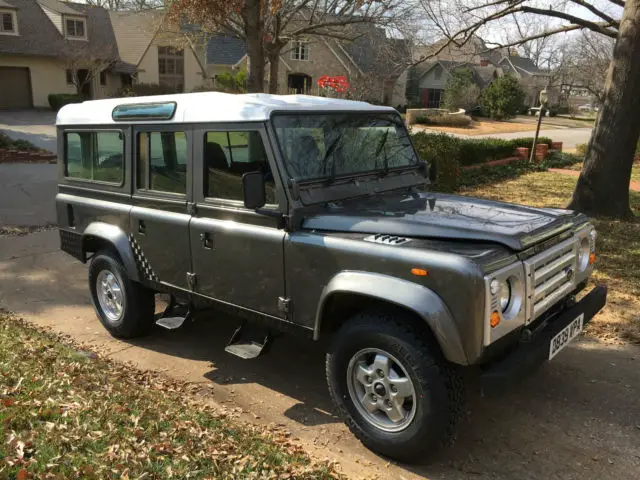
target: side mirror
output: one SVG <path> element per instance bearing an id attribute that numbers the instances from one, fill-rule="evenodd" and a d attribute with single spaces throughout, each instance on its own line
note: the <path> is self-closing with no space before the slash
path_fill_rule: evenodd
<path id="1" fill-rule="evenodd" d="M 264 206 L 266 202 L 265 184 L 263 178 L 262 173 L 258 171 L 245 173 L 242 177 L 244 204 L 246 208 L 254 210 L 258 209 Z"/>
<path id="2" fill-rule="evenodd" d="M 435 158 L 429 165 L 429 168 L 428 177 L 431 183 L 434 184 L 436 183 L 437 175 L 436 162 Z"/>

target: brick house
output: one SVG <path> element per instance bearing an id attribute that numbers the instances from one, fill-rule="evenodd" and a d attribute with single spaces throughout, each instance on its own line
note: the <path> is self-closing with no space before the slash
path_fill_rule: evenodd
<path id="1" fill-rule="evenodd" d="M 278 78 L 278 94 L 299 93 L 318 95 L 323 94 L 317 80 L 323 76 L 344 76 L 359 97 L 377 103 L 392 104 L 393 98 L 398 98 L 398 92 L 394 91 L 398 77 L 404 69 L 408 55 L 407 50 L 402 43 L 387 38 L 383 29 L 367 26 L 367 33 L 351 41 L 312 35 L 289 42 L 281 51 Z M 246 47 L 242 41 L 228 36 L 218 35 L 209 39 L 206 48 L 207 71 L 211 77 L 224 72 L 233 72 L 247 67 Z M 269 80 L 269 67 L 268 62 L 266 67 L 265 90 Z M 381 55 L 381 51 L 386 51 L 388 55 Z"/>

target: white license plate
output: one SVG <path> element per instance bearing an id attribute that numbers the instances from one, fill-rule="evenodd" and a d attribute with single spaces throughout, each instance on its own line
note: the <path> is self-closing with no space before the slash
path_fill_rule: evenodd
<path id="1" fill-rule="evenodd" d="M 581 314 L 556 335 L 551 339 L 549 353 L 549 360 L 553 359 L 556 355 L 570 343 L 583 329 L 584 314 Z"/>

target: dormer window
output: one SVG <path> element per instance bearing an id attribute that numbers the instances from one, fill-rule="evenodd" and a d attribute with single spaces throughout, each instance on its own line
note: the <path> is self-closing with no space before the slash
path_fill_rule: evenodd
<path id="1" fill-rule="evenodd" d="M 65 18 L 65 29 L 67 38 L 82 39 L 86 39 L 86 28 L 85 19 L 79 18 Z"/>
<path id="2" fill-rule="evenodd" d="M 15 12 L 11 11 L 0 11 L 0 34 L 13 35 L 17 35 L 17 25 L 16 16 Z"/>
<path id="3" fill-rule="evenodd" d="M 306 40 L 297 40 L 293 42 L 291 53 L 291 60 L 302 60 L 304 61 L 309 60 L 309 42 Z"/>

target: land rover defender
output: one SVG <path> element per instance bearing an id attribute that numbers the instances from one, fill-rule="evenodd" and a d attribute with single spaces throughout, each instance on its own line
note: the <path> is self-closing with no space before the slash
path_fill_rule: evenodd
<path id="1" fill-rule="evenodd" d="M 443 443 L 452 433 L 462 405 L 465 369 L 480 372 L 483 387 L 488 389 L 522 376 L 562 350 L 606 303 L 606 288 L 598 287 L 584 293 L 595 259 L 596 232 L 585 216 L 568 210 L 535 208 L 431 192 L 432 169 L 418 157 L 402 118 L 395 109 L 358 102 L 306 96 L 236 95 L 211 92 L 151 97 L 98 100 L 64 106 L 57 115 L 59 187 L 56 202 L 62 250 L 89 264 L 89 290 L 101 324 L 115 337 L 128 338 L 146 334 L 155 324 L 173 330 L 192 318 L 194 312 L 217 308 L 230 310 L 242 321 L 225 350 L 248 360 L 264 354 L 278 331 L 299 335 L 326 345 L 326 374 L 331 397 L 353 433 L 372 450 L 399 460 L 411 460 Z M 171 296 L 163 315 L 154 315 L 156 293 Z"/>

